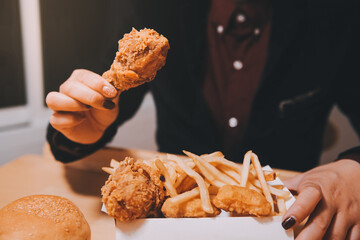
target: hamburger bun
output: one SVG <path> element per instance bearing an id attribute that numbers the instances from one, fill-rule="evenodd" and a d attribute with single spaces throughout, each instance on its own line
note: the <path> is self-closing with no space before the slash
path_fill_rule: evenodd
<path id="1" fill-rule="evenodd" d="M 58 196 L 44 195 L 33 195 L 18 199 L 0 209 L 0 240 L 10 239 L 15 240 L 19 239 L 24 240 L 32 239 L 53 240 L 65 240 L 69 239 L 74 240 L 90 240 L 91 236 L 90 227 L 81 211 L 69 200 Z"/>

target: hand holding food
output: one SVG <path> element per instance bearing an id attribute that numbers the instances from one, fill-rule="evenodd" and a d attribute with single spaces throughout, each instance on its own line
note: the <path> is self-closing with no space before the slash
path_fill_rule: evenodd
<path id="1" fill-rule="evenodd" d="M 85 70 L 75 70 L 68 80 L 61 85 L 59 92 L 50 92 L 47 96 L 46 103 L 54 112 L 50 118 L 50 124 L 57 130 L 63 134 L 72 141 L 84 144 L 91 144 L 96 142 L 102 137 L 104 132 L 115 120 L 118 114 L 118 103 L 119 93 L 147 82 L 153 80 L 158 70 L 164 65 L 169 45 L 167 39 L 153 30 L 149 29 L 144 29 L 137 32 L 134 28 L 129 34 L 125 34 L 123 39 L 119 40 L 119 49 L 110 70 L 104 73 L 102 77 L 92 72 Z"/>
<path id="2" fill-rule="evenodd" d="M 161 212 L 166 217 L 178 218 L 183 217 L 214 217 L 220 214 L 221 210 L 227 211 L 235 215 L 270 216 L 285 213 L 285 200 L 290 196 L 289 192 L 269 185 L 266 181 L 273 181 L 277 175 L 273 172 L 268 173 L 263 171 L 256 155 L 250 151 L 245 156 L 244 167 L 225 159 L 221 152 L 217 152 L 200 156 L 184 151 L 188 158 L 168 154 L 166 159 L 136 160 L 128 158 L 121 162 L 112 160 L 109 167 L 102 168 L 111 175 L 102 189 L 103 202 L 109 215 L 120 221 L 127 221 L 150 216 L 159 216 Z M 265 197 L 268 193 L 270 198 Z"/>
<path id="3" fill-rule="evenodd" d="M 100 139 L 106 129 L 116 118 L 118 114 L 118 102 L 117 91 L 113 86 L 100 76 L 92 72 L 85 70 L 75 70 L 68 80 L 61 85 L 59 92 L 51 92 L 47 95 L 46 102 L 49 107 L 54 111 L 49 121 L 52 126 L 72 141 L 84 144 L 89 144 L 94 143 Z"/>
<path id="4" fill-rule="evenodd" d="M 283 218 L 283 227 L 287 229 L 299 224 L 308 217 L 308 221 L 296 239 L 360 239 L 360 202 L 357 200 L 360 199 L 360 165 L 356 162 L 352 160 L 339 160 L 339 161 L 318 167 L 299 175 L 292 179 L 285 181 L 285 185 L 290 189 L 298 192 L 298 196 L 295 202 L 286 213 Z"/>

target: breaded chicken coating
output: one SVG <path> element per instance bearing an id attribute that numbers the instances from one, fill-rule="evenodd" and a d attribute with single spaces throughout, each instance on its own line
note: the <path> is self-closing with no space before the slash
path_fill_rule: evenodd
<path id="1" fill-rule="evenodd" d="M 203 210 L 202 205 L 201 199 L 198 197 L 185 202 L 180 203 L 174 203 L 170 200 L 172 199 L 167 199 L 164 203 L 161 209 L 165 217 L 172 218 L 176 218 L 191 217 L 189 218 L 198 217 L 214 217 L 220 214 L 221 210 L 213 206 L 214 212 L 213 214 L 208 213 Z"/>
<path id="2" fill-rule="evenodd" d="M 213 204 L 217 207 L 224 210 L 241 215 L 245 215 L 266 216 L 271 214 L 272 210 L 270 203 L 266 199 L 263 195 L 251 189 L 243 187 L 230 185 L 225 185 L 220 188 L 216 196 L 213 200 Z"/>
<path id="3" fill-rule="evenodd" d="M 163 187 L 163 183 L 160 179 L 160 173 L 156 168 L 151 167 L 141 160 L 136 161 L 132 158 L 126 158 L 124 161 L 120 162 L 120 166 L 115 170 L 114 174 L 110 175 L 108 180 L 102 188 L 102 200 L 106 208 L 108 215 L 120 221 L 128 221 L 140 218 L 151 216 L 155 217 L 161 214 L 160 210 L 165 198 L 165 192 Z"/>
<path id="4" fill-rule="evenodd" d="M 114 61 L 110 69 L 103 74 L 103 78 L 104 78 L 111 83 L 121 92 L 138 86 L 142 84 L 153 80 L 158 70 L 164 66 L 169 46 L 169 42 L 164 36 L 160 35 L 155 31 L 151 29 L 143 29 L 139 31 L 133 28 L 129 34 L 125 34 L 123 38 L 119 42 L 119 48 Z"/>

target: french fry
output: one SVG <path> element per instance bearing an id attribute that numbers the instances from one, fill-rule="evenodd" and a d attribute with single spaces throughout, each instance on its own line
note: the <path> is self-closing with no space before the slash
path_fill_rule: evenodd
<path id="1" fill-rule="evenodd" d="M 186 191 L 188 191 L 192 189 L 197 186 L 197 185 L 196 181 L 192 178 L 186 175 L 185 179 L 184 179 L 178 187 L 176 187 L 176 190 L 178 194 L 182 193 Z"/>
<path id="2" fill-rule="evenodd" d="M 202 201 L 202 207 L 205 212 L 213 214 L 214 210 L 211 204 L 208 189 L 203 178 L 196 172 L 188 166 L 178 157 L 174 155 L 168 154 L 168 158 L 173 160 L 177 162 L 177 163 L 183 170 L 185 172 L 191 177 L 195 179 L 199 188 L 201 201 Z"/>
<path id="3" fill-rule="evenodd" d="M 169 177 L 169 179 L 173 186 L 175 183 L 177 178 L 177 174 L 175 168 L 171 165 L 167 163 L 164 163 L 165 166 L 169 174 L 170 179 Z"/>
<path id="4" fill-rule="evenodd" d="M 283 198 L 279 198 L 278 196 L 277 200 L 277 204 L 279 212 L 280 215 L 284 215 L 287 210 L 286 211 L 285 199 Z"/>
<path id="5" fill-rule="evenodd" d="M 269 185 L 268 186 L 270 193 L 276 196 L 283 198 L 288 198 L 290 194 L 290 192 L 279 189 Z M 261 185 L 259 180 L 255 179 L 251 180 L 252 184 L 259 188 L 261 188 Z"/>
<path id="6" fill-rule="evenodd" d="M 180 204 L 184 202 L 188 201 L 200 195 L 199 187 L 197 187 L 193 188 L 193 189 L 177 195 L 177 196 L 169 198 L 168 201 L 170 201 L 175 204 Z M 217 187 L 213 186 L 209 186 L 208 189 L 210 195 L 216 195 L 219 189 Z"/>
<path id="7" fill-rule="evenodd" d="M 175 169 L 176 171 L 180 173 L 180 172 L 184 172 L 178 165 L 177 163 L 173 161 L 168 159 L 167 164 L 172 165 Z M 184 162 L 191 168 L 193 169 L 195 166 L 194 162 L 192 160 L 191 162 L 189 161 Z"/>
<path id="8" fill-rule="evenodd" d="M 165 180 L 164 184 L 166 188 L 166 189 L 171 197 L 178 195 L 176 190 L 171 181 L 170 178 L 169 171 L 168 173 L 167 169 L 164 164 L 160 159 L 156 159 L 155 162 L 156 167 L 158 168 L 165 178 Z"/>
<path id="9" fill-rule="evenodd" d="M 250 164 L 249 171 L 249 175 L 256 176 L 257 174 L 255 169 L 254 168 L 252 164 Z"/>
<path id="10" fill-rule="evenodd" d="M 185 163 L 191 168 L 194 168 L 195 167 L 195 163 L 191 161 Z"/>
<path id="11" fill-rule="evenodd" d="M 256 191 L 259 193 L 263 194 L 261 187 L 259 188 L 251 183 L 249 180 L 247 183 L 247 186 L 246 187 Z"/>
<path id="12" fill-rule="evenodd" d="M 246 185 L 249 173 L 250 161 L 252 153 L 252 151 L 248 151 L 245 155 L 244 157 L 242 173 L 241 174 L 241 181 L 240 185 L 241 187 L 245 187 Z"/>
<path id="13" fill-rule="evenodd" d="M 251 153 L 251 159 L 253 164 L 262 188 L 264 195 L 266 199 L 270 204 L 272 208 L 272 212 L 274 212 L 274 205 L 273 200 L 270 193 L 269 187 L 265 180 L 264 174 L 263 173 L 262 168 L 258 159 L 257 155 L 253 153 Z"/>
<path id="14" fill-rule="evenodd" d="M 235 163 L 226 159 L 223 157 L 214 156 L 210 154 L 208 155 L 202 155 L 203 159 L 204 159 L 210 163 L 213 164 L 223 165 L 233 169 L 234 170 L 240 174 L 238 175 L 241 175 L 242 169 L 242 167 Z"/>
<path id="15" fill-rule="evenodd" d="M 175 188 L 177 188 L 183 181 L 187 176 L 187 174 L 183 171 L 179 173 L 178 172 L 178 176 L 174 185 Z"/>
<path id="16" fill-rule="evenodd" d="M 231 177 L 235 180 L 238 185 L 240 185 L 241 179 L 241 175 L 237 172 L 231 168 L 225 165 L 219 165 L 218 168 L 220 171 Z"/>
<path id="17" fill-rule="evenodd" d="M 185 202 L 193 198 L 198 196 L 200 193 L 199 187 L 196 187 L 191 190 L 180 194 L 174 197 L 169 198 L 168 201 L 170 201 L 175 204 L 175 203 L 178 204 Z"/>
<path id="18" fill-rule="evenodd" d="M 115 171 L 114 170 L 113 168 L 109 167 L 102 167 L 102 170 L 107 173 L 111 175 L 113 175 Z"/>
<path id="19" fill-rule="evenodd" d="M 266 181 L 272 181 L 276 179 L 277 175 L 277 173 L 273 171 L 262 171 L 264 172 L 264 176 Z"/>
<path id="20" fill-rule="evenodd" d="M 202 174 L 209 183 L 220 188 L 221 187 L 227 184 L 224 183 L 224 182 L 217 180 L 215 176 L 204 166 L 199 161 L 195 160 L 194 161 L 197 166 Z"/>
<path id="21" fill-rule="evenodd" d="M 214 157 L 224 158 L 224 156 L 222 152 L 218 151 L 208 154 L 204 154 L 200 156 L 203 157 L 207 157 L 205 156 Z"/>
<path id="22" fill-rule="evenodd" d="M 222 173 L 216 168 L 200 157 L 192 153 L 185 151 L 183 151 L 184 153 L 194 160 L 195 164 L 198 166 L 197 162 L 198 162 L 212 175 L 217 179 L 222 182 L 229 185 L 237 185 L 237 184 L 233 179 Z"/>

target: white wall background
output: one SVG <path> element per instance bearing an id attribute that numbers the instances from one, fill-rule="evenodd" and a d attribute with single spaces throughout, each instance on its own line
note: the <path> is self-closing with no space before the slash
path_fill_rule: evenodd
<path id="1" fill-rule="evenodd" d="M 0 110 L 0 165 L 5 163 L 25 154 L 41 154 L 43 145 L 45 144 L 45 136 L 48 119 L 51 113 L 47 108 L 43 106 L 43 79 L 41 38 L 39 10 L 39 5 L 38 0 L 20 0 L 21 18 L 23 41 L 26 88 L 29 103 L 25 106 Z M 119 130 L 113 141 L 109 144 L 112 146 L 156 150 L 155 135 L 156 124 L 154 104 L 151 95 L 148 93 L 140 109 L 133 119 L 124 124 Z M 345 117 L 335 108 L 332 112 L 330 120 L 335 137 L 332 146 L 325 150 L 321 158 L 321 164 L 335 159 L 338 153 L 346 149 L 360 144 L 359 140 Z"/>
<path id="2" fill-rule="evenodd" d="M 332 142 L 332 145 L 324 149 L 320 159 L 320 165 L 334 160 L 338 157 L 338 154 L 350 148 L 360 145 L 360 142 L 358 137 L 348 120 L 339 110 L 337 107 L 334 107 L 331 113 L 329 120 L 329 124 L 332 130 L 326 132 L 324 141 Z M 329 139 L 325 139 L 328 137 Z"/>

